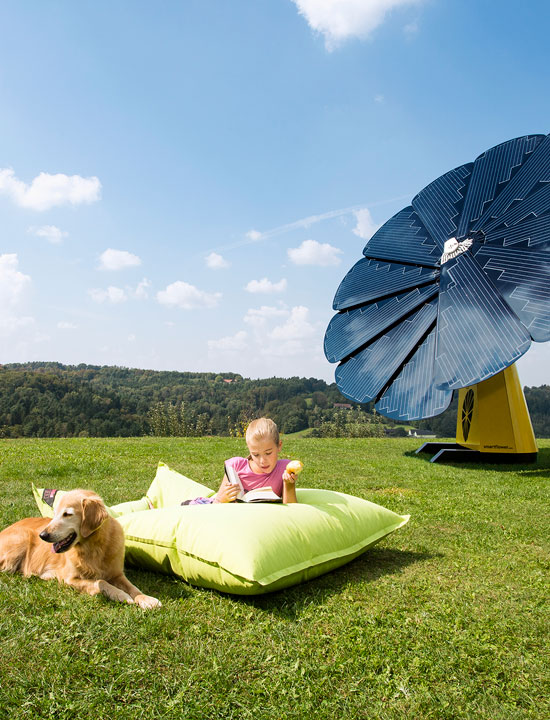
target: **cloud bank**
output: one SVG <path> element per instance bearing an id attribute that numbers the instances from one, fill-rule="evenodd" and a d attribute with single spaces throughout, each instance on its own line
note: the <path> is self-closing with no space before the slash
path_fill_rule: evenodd
<path id="1" fill-rule="evenodd" d="M 35 322 L 32 317 L 21 315 L 21 307 L 30 289 L 32 282 L 30 276 L 21 273 L 18 269 L 18 259 L 17 254 L 1 254 L 0 259 L 0 334 L 5 336 L 10 334 L 18 328 Z"/>
<path id="2" fill-rule="evenodd" d="M 206 308 L 211 308 L 217 306 L 222 294 L 218 292 L 214 293 L 207 293 L 184 281 L 177 281 L 165 287 L 166 289 L 157 293 L 157 299 L 160 304 L 170 307 L 176 307 L 186 310 Z"/>
<path id="3" fill-rule="evenodd" d="M 370 239 L 380 226 L 376 223 L 375 223 L 369 210 L 366 208 L 360 210 L 355 213 L 357 224 L 353 231 L 355 235 L 359 236 L 361 238 L 366 240 Z"/>
<path id="4" fill-rule="evenodd" d="M 278 307 L 270 306 L 263 306 L 249 309 L 243 319 L 249 330 L 239 330 L 233 335 L 214 340 L 207 341 L 209 352 L 233 353 L 247 350 L 249 356 L 267 358 L 283 358 L 301 356 L 310 356 L 312 343 L 319 332 L 319 328 L 311 322 L 309 309 L 304 306 L 297 306 L 290 308 L 282 305 Z"/>
<path id="5" fill-rule="evenodd" d="M 205 261 L 208 268 L 216 270 L 228 268 L 230 265 L 230 263 L 224 259 L 221 255 L 215 252 L 211 252 L 210 254 L 205 257 Z"/>
<path id="6" fill-rule="evenodd" d="M 332 266 L 337 265 L 342 261 L 339 256 L 343 251 L 327 243 L 321 243 L 310 239 L 302 242 L 298 248 L 290 248 L 287 252 L 290 259 L 294 264 L 299 265 Z"/>
<path id="7" fill-rule="evenodd" d="M 39 227 L 30 227 L 28 232 L 38 237 L 46 238 L 51 244 L 60 244 L 63 240 L 63 238 L 67 237 L 69 233 L 58 228 L 58 227 L 51 225 L 46 225 Z"/>
<path id="8" fill-rule="evenodd" d="M 42 172 L 31 181 L 30 185 L 17 178 L 12 168 L 0 169 L 0 195 L 5 195 L 13 202 L 20 207 L 37 211 L 45 211 L 57 206 L 89 204 L 98 200 L 100 196 L 101 184 L 97 177 L 84 178 L 78 175 L 69 176 L 59 173 L 54 175 Z"/>
<path id="9" fill-rule="evenodd" d="M 312 29 L 324 36 L 326 50 L 331 51 L 335 49 L 345 41 L 351 38 L 365 39 L 371 35 L 384 21 L 388 13 L 392 10 L 402 6 L 418 4 L 422 0 L 293 0 L 300 13 L 306 20 Z"/>
<path id="10" fill-rule="evenodd" d="M 245 290 L 253 294 L 261 294 L 259 293 L 270 294 L 285 292 L 287 285 L 287 280 L 284 278 L 277 283 L 272 282 L 267 278 L 263 278 L 260 280 L 252 280 L 245 286 Z"/>
<path id="11" fill-rule="evenodd" d="M 89 294 L 94 302 L 101 304 L 105 302 L 113 304 L 119 304 L 126 301 L 128 299 L 124 290 L 120 288 L 112 286 L 110 286 L 106 289 L 99 289 L 97 288 L 89 290 Z"/>
<path id="12" fill-rule="evenodd" d="M 109 248 L 102 253 L 100 257 L 100 269 L 104 270 L 113 271 L 141 265 L 141 259 L 136 255 L 126 251 L 117 250 Z"/>

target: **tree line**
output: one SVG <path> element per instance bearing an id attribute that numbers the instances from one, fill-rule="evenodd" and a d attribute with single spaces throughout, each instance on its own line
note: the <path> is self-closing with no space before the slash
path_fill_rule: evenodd
<path id="1" fill-rule="evenodd" d="M 336 386 L 314 378 L 272 378 L 257 380 L 246 379 L 235 373 L 201 373 L 142 370 L 114 366 L 66 365 L 48 362 L 0 365 L 0 437 L 94 437 L 156 435 L 233 435 L 253 417 L 264 415 L 271 417 L 286 434 L 318 426 L 332 417 L 342 403 L 357 406 L 343 398 Z"/>
<path id="2" fill-rule="evenodd" d="M 66 365 L 48 362 L 0 365 L 0 437 L 122 437 L 152 435 L 200 436 L 205 435 L 239 435 L 250 419 L 263 415 L 271 417 L 285 434 L 310 429 L 314 436 L 382 436 L 395 424 L 376 414 L 371 406 L 353 403 L 342 396 L 336 385 L 314 378 L 272 378 L 251 380 L 234 373 L 199 373 L 144 370 L 114 366 Z M 536 436 L 550 438 L 550 386 L 536 388 L 524 388 Z M 455 436 L 457 402 L 456 395 L 449 409 L 437 417 L 408 424 L 444 437 Z"/>

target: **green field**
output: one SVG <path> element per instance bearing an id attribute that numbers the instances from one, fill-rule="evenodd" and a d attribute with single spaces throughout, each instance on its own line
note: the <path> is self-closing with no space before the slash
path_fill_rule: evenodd
<path id="1" fill-rule="evenodd" d="M 200 719 L 373 718 L 489 718 L 550 718 L 549 594 L 548 571 L 550 441 L 540 441 L 539 463 L 527 467 L 431 465 L 425 457 L 413 455 L 419 439 L 320 440 L 289 436 L 284 445 L 287 455 L 302 459 L 306 467 L 299 481 L 304 486 L 337 489 L 374 501 L 411 518 L 410 523 L 345 567 L 306 584 L 267 596 L 243 598 L 189 586 L 176 578 L 128 569 L 128 575 L 144 592 L 160 597 L 164 608 L 153 613 L 87 596 L 55 583 L 2 574 L 0 578 L 0 719 Z M 37 514 L 29 483 L 45 487 L 95 489 L 110 504 L 142 496 L 152 479 L 159 459 L 192 478 L 215 488 L 224 458 L 245 452 L 244 441 L 230 438 L 179 439 L 143 438 L 136 439 L 0 440 L 0 528 L 24 516 Z"/>

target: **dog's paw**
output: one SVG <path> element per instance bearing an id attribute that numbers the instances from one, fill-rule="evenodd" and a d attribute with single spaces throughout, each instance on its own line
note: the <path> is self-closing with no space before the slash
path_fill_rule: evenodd
<path id="1" fill-rule="evenodd" d="M 162 607 L 161 602 L 156 598 L 142 594 L 139 594 L 134 599 L 134 603 L 138 605 L 141 609 L 152 609 Z"/>

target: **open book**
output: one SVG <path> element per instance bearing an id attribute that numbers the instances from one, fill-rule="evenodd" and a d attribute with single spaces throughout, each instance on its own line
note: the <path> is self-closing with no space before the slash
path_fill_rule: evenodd
<path id="1" fill-rule="evenodd" d="M 267 486 L 246 492 L 236 470 L 225 462 L 225 474 L 231 484 L 239 485 L 240 491 L 236 499 L 243 502 L 274 502 L 281 501 L 281 497 L 280 497 L 274 493 L 271 487 Z"/>

